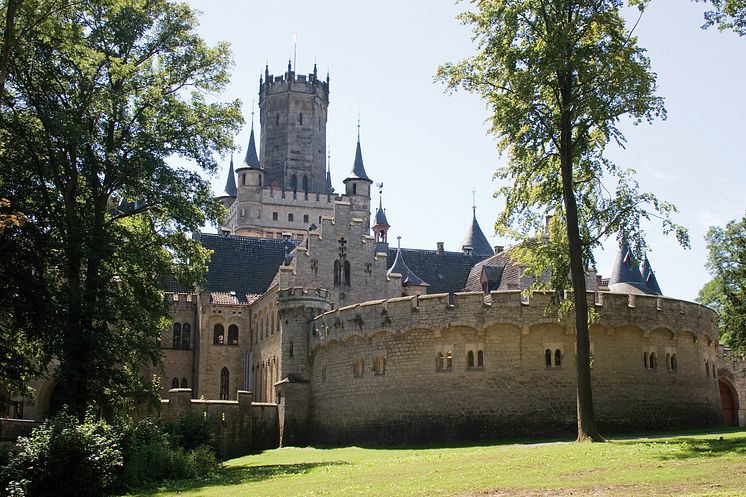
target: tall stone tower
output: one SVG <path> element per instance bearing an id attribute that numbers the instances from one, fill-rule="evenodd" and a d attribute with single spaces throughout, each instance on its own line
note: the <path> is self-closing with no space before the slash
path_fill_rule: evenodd
<path id="1" fill-rule="evenodd" d="M 317 80 L 317 67 L 314 65 L 313 73 L 306 75 L 297 75 L 289 62 L 288 71 L 282 76 L 272 76 L 266 67 L 264 77 L 260 82 L 259 103 L 261 131 L 260 152 L 261 163 L 265 170 L 266 186 L 295 192 L 316 193 L 327 193 L 325 159 L 327 111 L 329 100 L 329 77 L 324 81 Z"/>

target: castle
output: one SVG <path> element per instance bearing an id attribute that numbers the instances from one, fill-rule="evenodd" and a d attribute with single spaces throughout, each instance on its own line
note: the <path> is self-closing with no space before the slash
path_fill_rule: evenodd
<path id="1" fill-rule="evenodd" d="M 173 285 L 165 290 L 174 323 L 163 332 L 164 368 L 160 372 L 165 418 L 190 409 L 232 426 L 227 436 L 251 447 L 311 443 L 375 443 L 444 441 L 572 432 L 576 427 L 574 324 L 570 315 L 560 320 L 546 314 L 548 295 L 522 295 L 529 282 L 504 247 L 491 247 L 474 216 L 459 251 L 446 251 L 439 241 L 432 250 L 394 248 L 388 239 L 389 223 L 381 201 L 371 214 L 372 182 L 366 170 L 359 136 L 355 156 L 341 194 L 335 193 L 325 159 L 330 80 L 318 78 L 316 66 L 309 75 L 296 74 L 289 64 L 286 73 L 274 77 L 266 68 L 259 89 L 261 137 L 258 155 L 253 124 L 244 160 L 235 168 L 232 159 L 221 199 L 228 212 L 218 234 L 199 234 L 202 244 L 213 252 L 204 287 L 191 289 Z M 718 348 L 717 315 L 705 306 L 663 297 L 647 258 L 639 270 L 630 249 L 621 247 L 612 276 L 607 281 L 589 270 L 587 297 L 596 316 L 590 331 L 595 406 L 599 425 L 606 432 L 746 422 L 746 411 L 738 406 L 738 393 L 745 386 Z M 27 417 L 44 418 L 51 408 L 53 384 L 40 385 L 37 404 L 27 406 Z"/>

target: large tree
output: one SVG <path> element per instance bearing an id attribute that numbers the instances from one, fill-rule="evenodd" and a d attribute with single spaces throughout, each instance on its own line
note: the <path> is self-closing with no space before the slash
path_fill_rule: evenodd
<path id="1" fill-rule="evenodd" d="M 740 220 L 730 221 L 724 228 L 715 226 L 709 228 L 706 238 L 709 253 L 707 267 L 714 278 L 700 290 L 697 300 L 701 303 L 712 307 L 720 313 L 720 329 L 723 343 L 741 353 L 746 352 L 746 216 Z"/>
<path id="2" fill-rule="evenodd" d="M 604 157 L 604 149 L 612 141 L 623 145 L 624 137 L 618 123 L 624 115 L 640 122 L 665 114 L 662 99 L 655 95 L 656 78 L 644 53 L 620 16 L 621 0 L 473 0 L 473 8 L 460 15 L 461 20 L 472 27 L 478 51 L 475 56 L 439 67 L 438 76 L 450 89 L 463 88 L 484 97 L 491 110 L 491 132 L 499 137 L 498 148 L 508 156 L 507 165 L 497 170 L 495 177 L 510 181 L 495 194 L 505 196 L 506 206 L 495 225 L 500 231 L 526 235 L 537 229 L 548 215 L 553 215 L 550 229 L 553 236 L 543 242 L 523 245 L 533 254 L 534 274 L 551 273 L 551 286 L 558 292 L 570 287 L 573 299 L 577 346 L 577 393 L 578 441 L 603 440 L 596 425 L 592 399 L 586 270 L 593 262 L 592 249 L 610 235 L 617 234 L 640 247 L 644 244 L 638 221 L 653 214 L 661 216 L 666 230 L 675 230 L 681 241 L 686 243 L 686 233 L 668 218 L 674 207 L 640 191 L 630 172 L 619 168 Z"/>
<path id="3" fill-rule="evenodd" d="M 44 16 L 44 29 L 30 29 L 23 38 L 15 38 L 0 107 L 0 183 L 10 211 L 23 213 L 25 235 L 0 239 L 12 250 L 28 245 L 33 261 L 23 268 L 7 267 L 17 261 L 2 261 L 4 272 L 25 270 L 50 303 L 34 332 L 42 336 L 44 347 L 60 360 L 56 372 L 65 396 L 75 411 L 81 414 L 87 405 L 109 406 L 145 387 L 137 375 L 144 362 L 159 359 L 158 339 L 168 313 L 159 286 L 169 277 L 188 283 L 198 280 L 208 254 L 188 235 L 207 222 L 216 222 L 223 212 L 198 170 L 213 172 L 217 166 L 213 154 L 230 149 L 233 135 L 242 121 L 238 102 L 222 103 L 214 100 L 229 80 L 230 54 L 226 44 L 209 47 L 196 33 L 196 15 L 187 5 L 164 0 L 82 0 L 62 3 Z M 21 307 L 11 314 L 8 323 L 18 330 L 28 309 Z M 4 233 L 16 235 L 19 228 Z"/>
<path id="4" fill-rule="evenodd" d="M 714 26 L 721 30 L 732 30 L 740 36 L 746 36 L 746 0 L 696 0 L 706 2 L 712 4 L 712 9 L 705 12 L 704 16 L 706 21 L 702 28 L 707 28 Z"/>

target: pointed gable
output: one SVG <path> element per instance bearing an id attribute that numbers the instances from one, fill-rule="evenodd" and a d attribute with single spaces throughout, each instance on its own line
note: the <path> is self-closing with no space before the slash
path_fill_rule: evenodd
<path id="1" fill-rule="evenodd" d="M 235 178 L 234 167 L 233 162 L 233 158 L 231 157 L 225 188 L 223 193 L 218 198 L 237 198 L 237 188 Z"/>
<path id="2" fill-rule="evenodd" d="M 625 240 L 621 245 L 616 257 L 611 276 L 609 280 L 609 290 L 614 293 L 641 294 L 652 294 L 656 293 L 644 282 L 633 253 L 628 243 Z"/>
<path id="3" fill-rule="evenodd" d="M 489 257 L 495 253 L 494 252 L 489 242 L 477 222 L 475 212 L 474 213 L 471 225 L 467 231 L 461 245 L 462 251 L 470 247 L 473 255 Z"/>

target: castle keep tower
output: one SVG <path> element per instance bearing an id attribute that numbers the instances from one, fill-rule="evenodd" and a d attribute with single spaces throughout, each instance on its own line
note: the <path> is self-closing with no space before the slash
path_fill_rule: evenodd
<path id="1" fill-rule="evenodd" d="M 325 159 L 327 111 L 329 100 L 329 79 L 328 74 L 325 82 L 318 80 L 316 65 L 311 75 L 297 75 L 289 62 L 288 71 L 282 76 L 272 76 L 266 67 L 264 79 L 260 79 L 259 105 L 261 130 L 260 153 L 261 161 L 266 173 L 266 186 L 295 192 L 314 193 L 327 193 Z"/>

